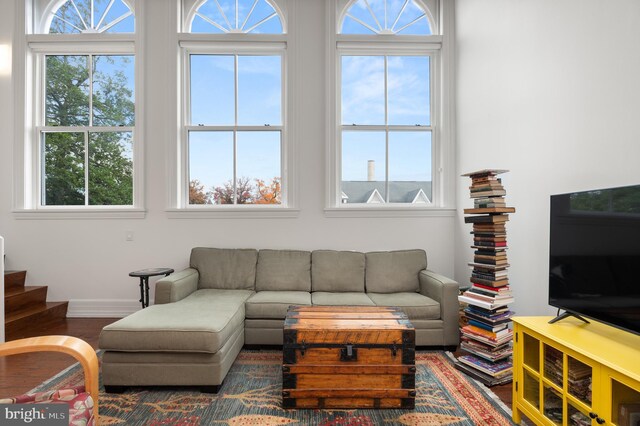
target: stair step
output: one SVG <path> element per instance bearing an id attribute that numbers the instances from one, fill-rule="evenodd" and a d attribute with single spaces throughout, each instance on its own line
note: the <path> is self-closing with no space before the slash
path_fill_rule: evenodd
<path id="1" fill-rule="evenodd" d="M 20 270 L 7 270 L 4 274 L 4 279 L 5 293 L 12 289 L 24 287 L 26 276 L 27 271 L 23 270 L 19 271 Z"/>
<path id="2" fill-rule="evenodd" d="M 68 306 L 68 301 L 62 302 L 48 302 L 44 305 L 31 306 L 21 309 L 17 312 L 12 313 L 5 316 L 6 336 L 7 340 L 14 340 L 19 338 L 36 336 L 45 334 L 50 326 L 65 323 Z"/>
<path id="3" fill-rule="evenodd" d="M 46 306 L 47 288 L 46 286 L 26 286 L 24 287 L 10 290 L 5 293 L 5 316 L 18 311 L 28 306 Z"/>

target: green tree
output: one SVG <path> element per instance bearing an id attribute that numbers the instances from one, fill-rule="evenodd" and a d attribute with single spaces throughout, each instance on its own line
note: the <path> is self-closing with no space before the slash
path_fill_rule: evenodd
<path id="1" fill-rule="evenodd" d="M 133 143 L 131 131 L 113 131 L 95 132 L 86 127 L 74 132 L 46 132 L 43 139 L 44 146 L 45 198 L 42 202 L 48 205 L 83 205 L 86 196 L 84 187 L 88 185 L 88 203 L 92 205 L 131 205 L 133 201 L 133 163 L 132 159 Z M 132 61 L 128 56 L 59 55 L 46 57 L 46 79 L 45 120 L 46 126 L 65 126 L 69 127 L 88 126 L 93 113 L 93 126 L 130 126 L 134 124 L 134 108 L 133 93 L 123 69 Z M 88 131 L 88 161 L 85 161 L 84 131 Z M 91 82 L 88 61 L 93 58 L 93 78 Z M 85 182 L 85 170 L 88 166 L 88 182 Z M 93 107 L 90 112 L 90 96 Z M 92 85 L 94 93 L 89 93 Z"/>
<path id="2" fill-rule="evenodd" d="M 571 209 L 577 211 L 590 211 L 637 214 L 640 213 L 640 192 L 636 186 L 616 188 L 608 190 L 600 190 L 578 193 L 572 195 L 570 201 Z"/>

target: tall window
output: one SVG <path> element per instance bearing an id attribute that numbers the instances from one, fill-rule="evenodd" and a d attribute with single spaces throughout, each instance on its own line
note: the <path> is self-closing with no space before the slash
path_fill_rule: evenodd
<path id="1" fill-rule="evenodd" d="M 332 202 L 333 206 L 366 205 L 409 205 L 438 206 L 434 199 L 438 177 L 432 172 L 441 168 L 440 160 L 435 154 L 440 143 L 438 128 L 439 108 L 438 87 L 442 82 L 439 67 L 441 60 L 442 37 L 434 34 L 435 23 L 425 4 L 414 0 L 395 1 L 387 0 L 356 0 L 348 3 L 345 9 L 338 12 L 336 44 L 337 89 L 336 126 L 334 157 L 337 165 Z"/>
<path id="2" fill-rule="evenodd" d="M 210 33 L 212 38 L 206 42 L 191 43 L 186 35 L 181 42 L 185 64 L 183 135 L 186 152 L 182 166 L 184 170 L 186 194 L 183 207 L 209 205 L 284 205 L 287 186 L 283 179 L 283 148 L 286 138 L 284 88 L 285 51 L 286 43 L 281 36 L 274 38 L 268 34 L 283 34 L 281 18 L 272 5 L 265 0 L 238 1 L 234 0 L 207 0 L 195 9 L 189 25 L 191 32 Z M 244 40 L 244 34 L 259 34 L 257 39 Z M 240 35 L 228 43 L 226 37 L 234 33 Z"/>
<path id="3" fill-rule="evenodd" d="M 132 42 L 111 38 L 110 33 L 130 33 L 134 31 L 134 18 L 130 3 L 120 0 L 69 0 L 65 2 L 54 2 L 41 23 L 41 31 L 46 34 L 63 34 L 69 36 L 58 40 L 54 48 L 43 37 L 29 42 L 39 83 L 34 91 L 35 144 L 39 166 L 38 171 L 37 200 L 34 207 L 134 206 L 135 84 L 135 59 Z M 84 38 L 88 34 L 92 34 L 91 40 Z"/>

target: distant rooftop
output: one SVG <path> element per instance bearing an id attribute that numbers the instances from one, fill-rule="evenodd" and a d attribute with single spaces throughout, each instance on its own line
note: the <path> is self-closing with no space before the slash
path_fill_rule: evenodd
<path id="1" fill-rule="evenodd" d="M 342 203 L 383 203 L 386 197 L 385 186 L 385 181 L 342 181 L 341 189 L 342 191 Z M 432 197 L 432 182 L 428 181 L 389 181 L 389 203 L 429 203 Z"/>

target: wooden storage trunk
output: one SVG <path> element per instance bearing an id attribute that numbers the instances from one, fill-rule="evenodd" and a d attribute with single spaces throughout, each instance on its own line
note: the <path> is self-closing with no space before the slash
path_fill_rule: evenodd
<path id="1" fill-rule="evenodd" d="M 415 330 L 404 312 L 398 308 L 390 307 L 335 306 L 291 306 L 288 311 L 284 327 L 283 364 L 283 408 L 400 408 L 413 409 L 415 405 Z"/>

